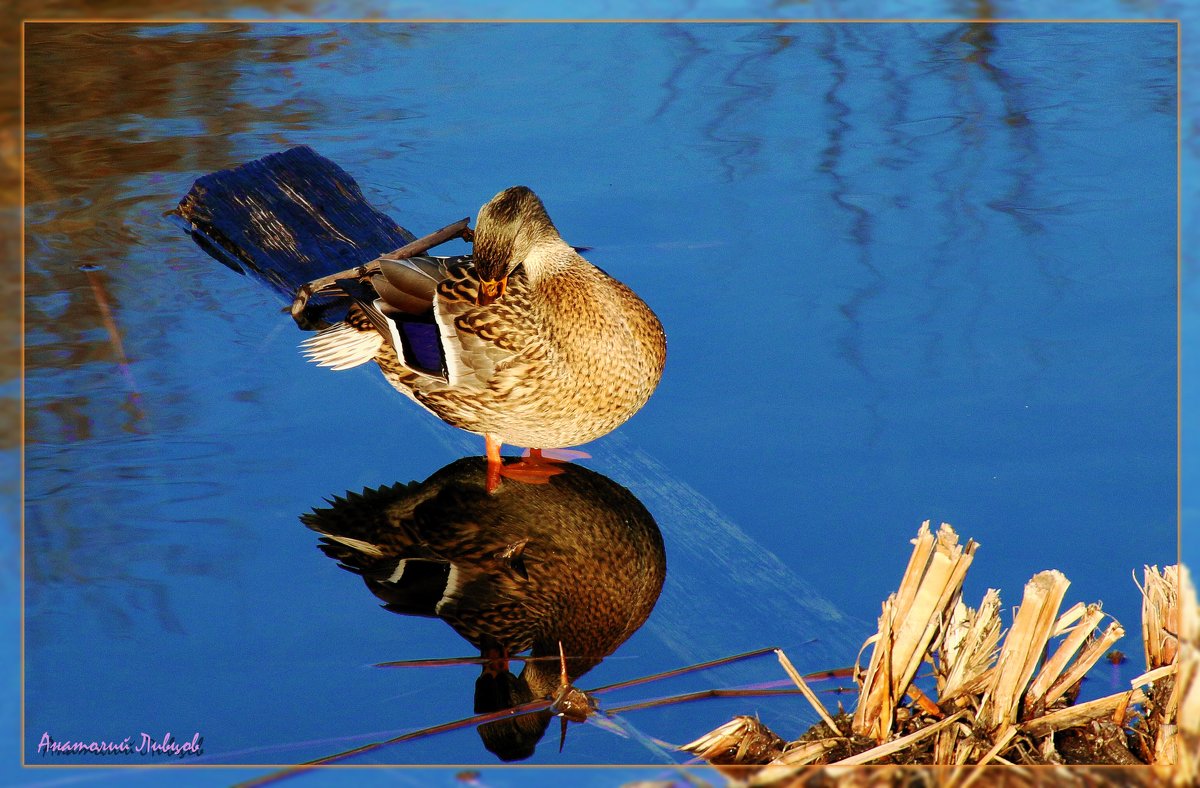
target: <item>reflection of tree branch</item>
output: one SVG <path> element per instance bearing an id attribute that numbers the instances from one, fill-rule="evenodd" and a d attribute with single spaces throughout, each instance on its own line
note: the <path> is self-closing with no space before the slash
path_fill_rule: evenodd
<path id="1" fill-rule="evenodd" d="M 128 403 L 133 414 L 134 432 L 141 432 L 135 427 L 144 420 L 144 414 L 140 406 L 141 395 L 123 347 L 121 335 L 112 312 L 98 268 L 94 266 L 84 266 L 83 269 L 89 281 L 121 373 L 130 390 Z"/>
<path id="2" fill-rule="evenodd" d="M 191 338 L 178 336 L 174 324 L 127 304 L 128 296 L 163 303 L 181 288 L 196 287 L 177 276 L 153 276 L 112 265 L 103 274 L 86 263 L 128 260 L 155 230 L 151 223 L 176 193 L 170 174 L 226 165 L 239 135 L 261 129 L 264 117 L 282 133 L 320 123 L 323 106 L 264 93 L 252 103 L 236 100 L 247 64 L 263 64 L 279 73 L 290 63 L 310 60 L 312 36 L 264 34 L 241 23 L 223 23 L 160 36 L 160 27 L 121 24 L 33 24 L 26 26 L 26 280 L 26 400 L 28 585 L 31 635 L 42 634 L 37 617 L 55 609 L 74 610 L 110 623 L 144 626 L 135 619 L 149 613 L 164 632 L 181 629 L 164 576 L 222 571 L 190 557 L 180 566 L 181 545 L 170 543 L 171 531 L 119 520 L 133 496 L 142 501 L 139 518 L 153 518 L 157 495 L 172 496 L 170 503 L 213 490 L 191 480 L 182 489 L 163 472 L 182 451 L 210 450 L 214 457 L 228 453 L 193 440 L 176 448 L 169 434 L 157 433 L 152 456 L 130 458 L 144 442 L 124 442 L 120 459 L 105 455 L 107 438 L 130 431 L 147 432 L 147 417 L 129 359 L 169 357 Z M 335 29 L 318 35 L 325 48 L 341 46 L 345 39 Z M 117 383 L 96 361 L 115 362 L 124 381 Z M 0 383 L 16 377 L 18 364 L 0 365 Z M 220 310 L 201 289 L 198 309 Z M 165 194 L 154 194 L 158 178 Z"/>
<path id="3" fill-rule="evenodd" d="M 53 404 L 58 410 L 77 409 L 75 417 L 61 413 L 67 423 L 105 424 L 105 417 L 125 411 L 135 423 L 144 417 L 126 354 L 141 355 L 129 342 L 148 347 L 171 342 L 165 326 L 122 308 L 122 296 L 134 290 L 87 270 L 81 279 L 77 263 L 126 258 L 132 242 L 126 227 L 145 227 L 148 206 L 167 202 L 142 183 L 158 174 L 227 164 L 235 136 L 255 129 L 269 116 L 275 129 L 307 128 L 319 122 L 322 106 L 286 95 L 272 107 L 235 100 L 246 63 L 266 63 L 277 72 L 310 58 L 314 36 L 277 35 L 239 23 L 196 26 L 185 35 L 159 36 L 155 27 L 101 23 L 96 24 L 31 24 L 26 32 L 27 218 L 34 239 L 27 251 L 26 291 L 32 304 L 69 302 L 49 313 L 35 307 L 26 313 L 25 330 L 40 337 L 28 354 L 28 375 L 33 382 L 51 370 L 72 370 L 76 375 L 99 354 L 116 360 L 127 390 L 119 394 L 99 386 L 75 386 L 89 395 L 58 397 Z M 346 40 L 334 29 L 314 35 L 326 50 L 343 46 Z M 34 441 L 42 424 L 31 410 L 30 435 Z M 16 375 L 16 364 L 0 368 L 0 381 Z M 108 335 L 104 351 L 97 350 L 96 328 Z M 118 396 L 128 397 L 123 407 L 104 401 Z M 118 313 L 137 323 L 118 327 Z M 37 410 L 53 409 L 48 398 L 41 398 Z M 155 124 L 177 124 L 189 118 L 187 128 Z"/>
<path id="4" fill-rule="evenodd" d="M 964 26 L 954 38 L 969 45 L 971 49 L 963 59 L 965 63 L 978 66 L 981 71 L 996 88 L 1005 109 L 999 121 L 1012 130 L 1010 138 L 1017 153 L 1017 161 L 1025 163 L 1025 167 L 1013 168 L 1013 188 L 1005 198 L 991 202 L 988 206 L 1011 216 L 1026 234 L 1042 232 L 1044 227 L 1025 207 L 1030 202 L 1029 197 L 1033 185 L 1032 168 L 1040 166 L 1040 162 L 1035 162 L 1037 147 L 1034 130 L 1020 94 L 1018 81 L 993 62 L 998 41 L 991 23 L 972 23 Z"/>
<path id="5" fill-rule="evenodd" d="M 969 359 L 978 358 L 974 335 L 986 297 L 987 283 L 975 267 L 968 266 L 961 274 L 973 285 L 970 290 L 976 297 L 970 302 L 957 290 L 942 284 L 942 277 L 960 261 L 962 249 L 980 244 L 985 227 L 977 215 L 969 187 L 981 179 L 983 152 L 975 120 L 981 109 L 968 105 L 969 92 L 961 87 L 950 92 L 947 102 L 953 123 L 941 133 L 954 136 L 943 145 L 945 162 L 932 171 L 933 193 L 937 198 L 936 206 L 943 221 L 934 250 L 928 260 L 922 284 L 927 295 L 927 309 L 918 316 L 918 324 L 931 327 L 922 356 L 925 375 L 938 376 L 945 361 L 945 331 L 936 327 L 954 312 L 953 305 L 970 310 L 968 318 L 957 335 L 967 348 Z M 938 70 L 952 72 L 945 79 L 953 85 L 962 83 L 954 74 L 959 62 L 949 52 L 955 40 L 955 33 L 933 39 L 928 43 L 934 62 L 940 66 L 948 62 L 949 66 Z"/>
<path id="6" fill-rule="evenodd" d="M 822 151 L 819 168 L 834 181 L 829 195 L 839 209 L 850 216 L 851 227 L 850 234 L 855 243 L 856 261 L 868 276 L 867 281 L 855 289 L 850 297 L 838 306 L 847 323 L 846 329 L 837 340 L 840 355 L 871 385 L 872 395 L 866 407 L 871 418 L 868 443 L 877 439 L 882 428 L 878 408 L 883 396 L 881 388 L 865 359 L 861 314 L 867 304 L 880 296 L 885 290 L 885 278 L 872 259 L 872 215 L 866 208 L 851 196 L 850 178 L 840 172 L 844 152 L 843 137 L 853 129 L 848 119 L 851 113 L 850 107 L 841 97 L 848 80 L 848 69 L 840 51 L 839 34 L 846 42 L 854 34 L 849 26 L 830 26 L 818 51 L 819 56 L 828 64 L 832 80 L 822 99 L 829 112 L 828 143 Z"/>
<path id="7" fill-rule="evenodd" d="M 669 73 L 661 86 L 666 94 L 650 118 L 651 123 L 664 117 L 667 111 L 678 99 L 682 92 L 679 86 L 681 79 L 697 61 L 709 52 L 690 31 L 689 26 L 682 24 L 673 24 L 662 27 L 665 38 L 679 41 L 684 51 L 676 60 Z"/>
<path id="8" fill-rule="evenodd" d="M 1044 164 L 1040 159 L 1037 141 L 1038 126 L 1028 113 L 1028 102 L 1022 93 L 1022 83 L 997 63 L 999 41 L 992 23 L 972 23 L 958 26 L 928 41 L 938 75 L 949 85 L 952 114 L 960 120 L 947 130 L 955 140 L 943 146 L 945 161 L 932 172 L 939 211 L 944 218 L 943 228 L 923 279 L 926 292 L 933 296 L 918 320 L 924 325 L 936 326 L 942 314 L 964 313 L 957 333 L 967 362 L 963 367 L 979 373 L 976 333 L 988 309 L 994 302 L 990 272 L 983 265 L 962 262 L 963 249 L 987 244 L 988 223 L 979 210 L 982 206 L 1010 216 L 1025 235 L 1043 232 L 1045 226 L 1035 217 L 1053 210 L 1031 208 Z M 1036 265 L 1056 301 L 1062 298 L 1063 279 L 1050 270 L 1044 250 L 1034 247 L 1024 256 Z M 944 332 L 932 329 L 923 355 L 926 375 L 941 373 Z M 953 294 L 940 281 L 952 265 L 967 287 L 954 289 Z M 1007 193 L 995 196 L 989 193 L 1000 175 L 1010 177 Z M 993 85 L 1002 110 L 997 114 L 985 88 Z M 1036 368 L 1045 368 L 1046 359 L 1031 353 Z"/>
<path id="9" fill-rule="evenodd" d="M 733 120 L 748 114 L 752 104 L 757 101 L 762 102 L 774 93 L 773 83 L 769 80 L 748 76 L 756 65 L 770 61 L 781 49 L 779 32 L 786 27 L 778 25 L 771 28 L 771 32 L 758 34 L 751 40 L 758 46 L 743 57 L 734 61 L 731 67 L 721 79 L 721 84 L 730 89 L 730 96 L 719 104 L 709 120 L 700 129 L 703 136 L 713 142 L 718 150 L 725 149 L 731 152 L 716 155 L 725 174 L 725 181 L 734 181 L 738 174 L 736 160 L 743 157 L 751 162 L 762 146 L 761 134 L 756 131 L 748 135 L 739 137 L 727 132 L 721 133 Z M 744 36 L 740 41 L 748 40 Z"/>
<path id="10" fill-rule="evenodd" d="M 41 619 L 59 610 L 86 614 L 123 633 L 141 626 L 132 614 L 149 614 L 164 632 L 184 632 L 184 625 L 171 605 L 171 595 L 161 576 L 211 575 L 222 570 L 190 545 L 185 549 L 183 542 L 164 541 L 162 533 L 105 513 L 113 510 L 82 474 L 74 474 L 54 490 L 47 489 L 28 503 L 26 520 L 27 560 L 27 606 L 31 639 L 41 635 Z M 94 499 L 81 510 L 77 497 L 83 494 Z M 113 497 L 124 495 L 129 491 L 117 491 Z M 108 549 L 120 544 L 121 550 Z"/>
<path id="11" fill-rule="evenodd" d="M 1037 207 L 1036 191 L 1041 182 L 1039 175 L 1047 168 L 1037 144 L 1040 127 L 1030 119 L 1021 83 L 996 62 L 1000 44 L 993 23 L 972 23 L 962 27 L 954 39 L 972 47 L 962 62 L 976 67 L 995 88 L 1001 100 L 1003 112 L 993 123 L 976 123 L 981 134 L 994 129 L 1002 133 L 1013 153 L 1013 161 L 1006 171 L 1012 176 L 1008 193 L 985 202 L 988 208 L 1009 216 L 1025 236 L 1045 234 L 1046 226 L 1040 217 L 1058 211 L 1054 208 Z M 1070 280 L 1054 271 L 1041 242 L 1029 246 L 1024 257 L 1035 267 L 1045 286 L 1051 310 L 1066 300 L 1065 289 Z M 1045 338 L 1029 335 L 1024 342 L 1025 352 L 1035 371 L 1025 383 L 1032 389 L 1038 388 L 1038 381 L 1053 363 L 1044 348 Z M 987 276 L 976 274 L 982 283 L 976 313 L 977 318 L 991 299 L 988 295 Z M 976 114 L 983 115 L 985 110 L 979 107 Z"/>

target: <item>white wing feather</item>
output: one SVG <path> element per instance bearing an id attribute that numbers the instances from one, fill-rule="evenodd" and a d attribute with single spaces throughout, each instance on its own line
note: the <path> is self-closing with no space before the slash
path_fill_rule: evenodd
<path id="1" fill-rule="evenodd" d="M 352 368 L 372 360 L 383 346 L 384 338 L 376 331 L 362 331 L 342 322 L 322 330 L 301 342 L 302 351 L 307 359 L 321 366 L 339 370 Z"/>

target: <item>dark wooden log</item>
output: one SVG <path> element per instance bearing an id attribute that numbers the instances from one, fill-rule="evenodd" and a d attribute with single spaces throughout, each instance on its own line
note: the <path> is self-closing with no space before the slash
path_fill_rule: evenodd
<path id="1" fill-rule="evenodd" d="M 417 255 L 450 238 L 469 236 L 466 219 L 420 240 L 367 202 L 356 182 L 339 166 L 303 145 L 199 178 L 171 215 L 203 250 L 232 270 L 258 279 L 291 304 L 307 283 L 368 264 L 381 256 L 400 251 L 406 256 Z M 304 301 L 295 312 L 297 322 L 307 329 L 339 320 L 347 302 L 317 295 L 309 301 L 306 290 Z"/>
<path id="2" fill-rule="evenodd" d="M 297 290 L 290 311 L 298 325 L 305 326 L 310 312 L 310 299 L 321 294 L 324 289 L 335 286 L 339 280 L 350 278 L 364 279 L 380 270 L 378 264 L 379 260 L 401 260 L 423 254 L 431 248 L 454 238 L 463 238 L 470 240 L 473 236 L 468 227 L 469 218 L 465 218 L 414 241 L 396 250 L 380 256 L 363 265 L 340 271 L 315 279 L 300 286 Z"/>

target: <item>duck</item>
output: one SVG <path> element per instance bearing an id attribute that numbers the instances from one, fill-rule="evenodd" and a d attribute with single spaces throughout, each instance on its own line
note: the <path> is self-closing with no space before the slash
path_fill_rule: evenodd
<path id="1" fill-rule="evenodd" d="M 579 446 L 609 433 L 643 408 L 660 381 L 666 358 L 666 336 L 660 319 L 633 290 L 591 263 L 562 238 L 539 197 L 525 185 L 503 189 L 480 208 L 474 228 L 463 233 L 473 244 L 471 255 L 454 257 L 415 256 L 400 260 L 389 254 L 366 266 L 322 279 L 322 293 L 348 296 L 352 302 L 343 320 L 325 327 L 301 344 L 309 361 L 341 371 L 373 361 L 394 388 L 448 424 L 484 437 L 488 461 L 501 471 L 500 450 L 506 444 L 532 449 L 532 460 L 541 459 L 540 450 Z"/>
<path id="2" fill-rule="evenodd" d="M 360 578 L 389 613 L 441 619 L 479 651 L 483 666 L 475 688 L 475 712 L 480 713 L 510 708 L 533 700 L 553 698 L 612 653 L 646 622 L 659 597 L 667 574 L 663 535 L 648 510 L 631 492 L 608 477 L 577 464 L 567 464 L 546 485 L 508 484 L 493 492 L 487 491 L 485 458 L 467 457 L 454 461 L 421 482 L 391 484 L 325 499 L 328 504 L 301 515 L 300 522 L 317 534 L 320 551 Z M 528 758 L 547 727 L 551 713 L 488 724 L 480 731 L 488 748 L 505 760 Z M 525 661 L 519 676 L 509 671 L 509 660 Z"/>

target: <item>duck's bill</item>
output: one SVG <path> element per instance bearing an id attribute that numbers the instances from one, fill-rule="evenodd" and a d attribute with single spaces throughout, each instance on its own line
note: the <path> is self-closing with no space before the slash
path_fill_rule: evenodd
<path id="1" fill-rule="evenodd" d="M 478 305 L 489 305 L 498 299 L 504 294 L 508 277 L 503 277 L 498 280 L 481 280 L 476 300 Z"/>

